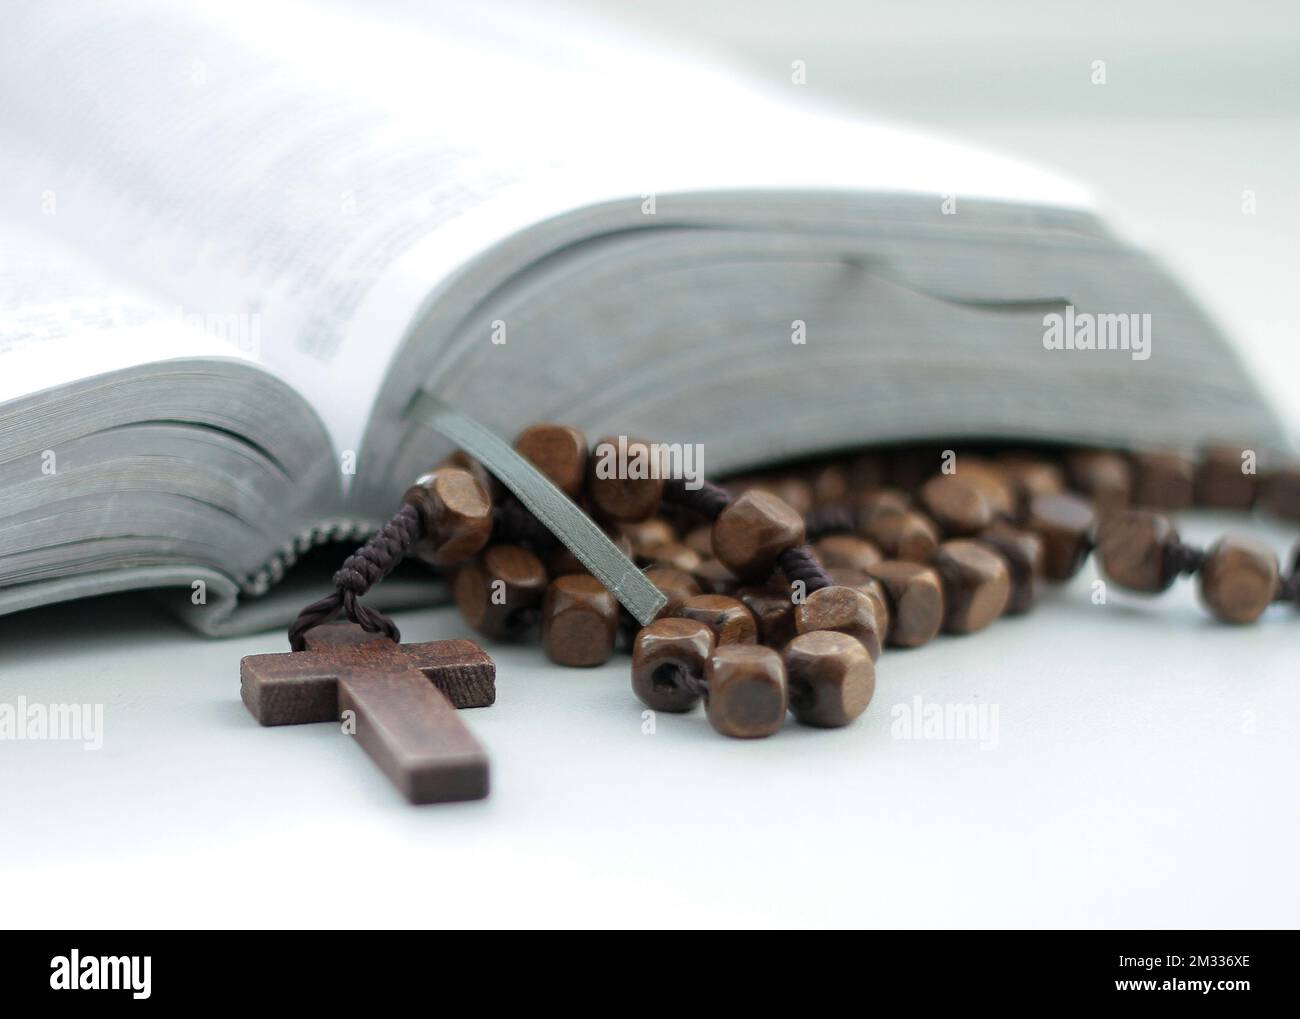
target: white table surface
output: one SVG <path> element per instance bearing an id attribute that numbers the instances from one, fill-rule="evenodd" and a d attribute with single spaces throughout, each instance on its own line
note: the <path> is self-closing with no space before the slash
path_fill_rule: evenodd
<path id="1" fill-rule="evenodd" d="M 1028 618 L 1001 622 L 986 634 L 885 655 L 872 708 L 850 729 L 819 733 L 791 725 L 774 739 L 743 744 L 714 736 L 701 715 L 659 718 L 655 735 L 645 735 L 623 658 L 590 672 L 549 668 L 536 648 L 489 647 L 499 665 L 499 703 L 465 716 L 492 753 L 494 792 L 486 802 L 412 809 L 334 725 L 259 729 L 238 700 L 238 659 L 284 648 L 280 633 L 216 643 L 194 636 L 141 598 L 115 598 L 0 618 L 0 692 L 48 702 L 96 702 L 105 705 L 105 746 L 96 752 L 61 743 L 0 744 L 0 868 L 5 926 L 778 925 L 1294 926 L 1300 911 L 1294 859 L 1300 830 L 1300 619 L 1280 608 L 1244 631 L 1208 623 L 1187 584 L 1154 605 L 1113 594 L 1110 605 L 1092 605 L 1087 574 Z M 1271 107 L 1260 121 L 1155 117 L 1061 123 L 1034 115 L 954 123 L 966 136 L 1060 165 L 1097 185 L 1120 227 L 1161 252 L 1238 339 L 1276 398 L 1299 376 L 1294 311 L 1299 119 Z M 998 744 L 893 739 L 891 710 L 918 695 L 929 701 L 997 706 Z M 408 640 L 463 635 L 456 613 L 442 608 L 399 617 Z M 1244 525 L 1284 549 L 1297 532 L 1224 517 L 1192 521 L 1193 539 Z M 1243 218 L 1237 203 L 1243 187 L 1259 191 L 1260 214 Z"/>

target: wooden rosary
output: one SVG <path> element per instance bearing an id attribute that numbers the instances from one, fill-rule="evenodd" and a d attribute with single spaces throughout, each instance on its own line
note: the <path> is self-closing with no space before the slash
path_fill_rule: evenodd
<path id="1" fill-rule="evenodd" d="M 460 706 L 492 703 L 492 661 L 467 641 L 402 646 L 396 625 L 359 599 L 408 554 L 453 574 L 454 600 L 469 626 L 495 640 L 523 640 L 539 629 L 544 650 L 555 664 L 585 668 L 606 663 L 621 643 L 631 646 L 631 689 L 651 710 L 681 713 L 703 701 L 710 725 L 724 735 L 745 738 L 773 735 L 791 712 L 804 725 L 839 728 L 862 714 L 872 698 L 881 649 L 920 647 L 941 633 L 970 634 L 1036 605 L 1043 583 L 1069 581 L 1095 550 L 1102 576 L 1128 590 L 1157 595 L 1181 576 L 1196 576 L 1209 612 L 1227 624 L 1253 623 L 1274 601 L 1300 605 L 1300 544 L 1284 574 L 1272 549 L 1254 539 L 1228 534 L 1205 550 L 1182 542 L 1168 513 L 1196 505 L 1247 510 L 1257 506 L 1300 521 L 1300 468 L 1290 466 L 1259 476 L 1243 470 L 1243 450 L 1216 447 L 1199 462 L 1179 454 L 1084 450 L 962 453 L 912 448 L 863 454 L 734 479 L 726 486 L 651 476 L 599 477 L 584 434 L 568 426 L 541 423 L 519 434 L 514 448 L 598 523 L 668 601 L 657 617 L 642 629 L 599 580 L 480 463 L 462 451 L 414 482 L 395 517 L 335 573 L 335 592 L 305 608 L 288 633 L 295 652 L 322 639 L 309 633 L 343 611 L 355 627 L 317 630 L 330 643 L 369 646 L 380 640 L 391 671 L 424 674 L 423 688 Z M 452 712 L 413 707 L 409 683 L 406 702 L 371 709 L 437 720 L 437 731 L 395 750 L 383 728 L 367 748 L 411 798 L 421 802 L 486 794 L 486 759 Z M 296 654 L 244 659 L 244 700 L 264 724 L 338 717 L 335 701 L 295 712 L 303 669 L 282 664 Z M 623 439 L 628 452 L 651 458 L 654 444 Z M 441 671 L 413 658 L 448 657 Z"/>

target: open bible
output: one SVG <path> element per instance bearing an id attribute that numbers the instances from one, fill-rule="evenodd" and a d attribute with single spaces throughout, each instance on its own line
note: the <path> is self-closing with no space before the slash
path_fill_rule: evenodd
<path id="1" fill-rule="evenodd" d="M 489 5 L 248 5 L 100 4 L 71 2 L 10 10 L 0 46 L 0 482 L 0 612 L 126 588 L 205 588 L 190 617 L 205 632 L 224 633 L 285 622 L 296 604 L 268 596 L 301 554 L 322 542 L 358 540 L 388 517 L 408 484 L 450 450 L 409 412 L 420 392 L 432 393 L 508 437 L 535 420 L 558 419 L 596 435 L 622 433 L 702 444 L 710 474 L 862 444 L 956 436 L 1179 446 L 1224 439 L 1281 448 L 1281 430 L 1220 334 L 1154 262 L 1107 231 L 1079 187 L 1033 167 L 890 126 L 819 112 L 794 74 L 754 86 L 552 11 Z"/>

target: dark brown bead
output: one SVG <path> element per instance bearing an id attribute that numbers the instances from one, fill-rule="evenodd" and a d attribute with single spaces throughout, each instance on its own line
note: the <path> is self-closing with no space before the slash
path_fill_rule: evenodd
<path id="1" fill-rule="evenodd" d="M 1035 533 L 1015 527 L 1005 522 L 999 522 L 980 534 L 979 540 L 999 554 L 1007 567 L 1011 583 L 1011 590 L 1006 610 L 1009 615 L 1023 614 L 1031 610 L 1037 602 L 1044 571 L 1044 552 L 1042 539 Z"/>
<path id="2" fill-rule="evenodd" d="M 485 546 L 491 534 L 493 523 L 493 510 L 487 491 L 467 470 L 451 467 L 441 467 L 418 479 L 403 497 L 403 502 L 414 505 L 420 516 L 424 535 L 416 550 L 417 555 L 434 565 L 443 566 L 454 565 L 471 557 Z"/>
<path id="3" fill-rule="evenodd" d="M 707 662 L 716 647 L 714 633 L 703 624 L 680 618 L 660 618 L 640 630 L 633 643 L 632 686 L 637 697 L 652 710 L 678 713 L 690 710 L 699 699 L 698 694 L 686 688 L 677 679 L 683 673 L 702 680 Z"/>
<path id="4" fill-rule="evenodd" d="M 993 521 L 995 515 L 993 506 L 979 484 L 959 474 L 946 475 L 940 474 L 929 479 L 919 491 L 919 501 L 941 530 L 947 535 L 972 535 L 988 527 Z"/>
<path id="5" fill-rule="evenodd" d="M 874 515 L 864 529 L 865 535 L 876 544 L 886 558 L 922 562 L 928 561 L 938 547 L 941 537 L 938 529 L 930 519 L 920 512 L 905 511 L 900 513 L 880 512 Z"/>
<path id="6" fill-rule="evenodd" d="M 812 470 L 808 480 L 811 489 L 814 506 L 840 505 L 846 501 L 849 495 L 849 486 L 848 473 L 842 464 L 833 462 L 820 465 Z"/>
<path id="7" fill-rule="evenodd" d="M 545 652 L 554 663 L 567 666 L 588 667 L 603 664 L 613 654 L 618 624 L 618 604 L 614 596 L 594 577 L 588 574 L 572 574 L 554 579 L 547 589 L 542 612 L 542 635 Z"/>
<path id="8" fill-rule="evenodd" d="M 757 622 L 743 603 L 732 597 L 713 594 L 702 594 L 687 599 L 678 610 L 678 616 L 701 622 L 713 631 L 719 645 L 732 644 L 752 644 L 757 642 Z"/>
<path id="9" fill-rule="evenodd" d="M 1010 596 L 1010 575 L 1002 556 L 976 541 L 965 539 L 953 539 L 941 544 L 931 563 L 942 579 L 945 605 L 944 628 L 946 632 L 957 634 L 971 633 L 987 627 L 1004 613 Z"/>
<path id="10" fill-rule="evenodd" d="M 1109 450 L 1078 450 L 1067 454 L 1065 459 L 1066 469 L 1072 486 L 1088 498 L 1093 504 L 1099 516 L 1128 507 L 1132 492 L 1132 470 L 1130 462 L 1123 454 Z"/>
<path id="11" fill-rule="evenodd" d="M 712 525 L 702 525 L 689 531 L 685 537 L 684 542 L 687 546 L 697 552 L 703 557 L 713 558 L 712 545 Z"/>
<path id="12" fill-rule="evenodd" d="M 835 585 L 854 588 L 866 595 L 871 602 L 877 623 L 877 632 L 883 637 L 887 636 L 891 628 L 889 600 L 881 583 L 863 572 L 840 567 L 833 567 L 826 570 Z"/>
<path id="13" fill-rule="evenodd" d="M 937 635 L 943 623 L 945 611 L 942 583 L 937 573 L 929 567 L 915 562 L 898 560 L 885 560 L 872 566 L 868 573 L 882 585 L 889 600 L 891 623 L 887 638 L 890 644 L 903 647 L 915 647 L 926 643 Z"/>
<path id="14" fill-rule="evenodd" d="M 1193 505 L 1196 465 L 1190 457 L 1174 452 L 1151 451 L 1135 453 L 1132 457 L 1134 472 L 1134 506 L 1153 510 L 1179 511 Z"/>
<path id="15" fill-rule="evenodd" d="M 883 458 L 877 453 L 868 453 L 853 457 L 847 467 L 848 481 L 850 492 L 863 492 L 884 487 L 886 478 L 886 466 Z"/>
<path id="16" fill-rule="evenodd" d="M 755 738 L 768 736 L 779 730 L 784 721 L 788 705 L 785 669 L 778 651 L 761 646 L 731 644 L 717 647 L 707 662 L 705 673 L 708 689 L 706 704 L 707 717 L 715 730 L 724 735 L 740 738 Z"/>
<path id="17" fill-rule="evenodd" d="M 1243 510 L 1249 509 L 1254 503 L 1257 493 L 1257 474 L 1245 472 L 1247 458 L 1243 455 L 1249 452 L 1241 447 L 1215 447 L 1205 451 L 1197 472 L 1195 493 L 1197 504 L 1208 507 Z M 1248 462 L 1254 463 L 1253 455 Z"/>
<path id="18" fill-rule="evenodd" d="M 1169 554 L 1170 549 L 1178 543 L 1178 534 L 1170 520 L 1162 514 L 1146 510 L 1127 510 L 1110 515 L 1101 522 L 1098 530 L 1096 551 L 1098 566 L 1106 577 L 1124 588 L 1143 593 L 1159 593 L 1168 589 L 1178 574 Z"/>
<path id="19" fill-rule="evenodd" d="M 519 434 L 515 441 L 515 449 L 572 499 L 581 495 L 586 477 L 588 453 L 587 439 L 580 430 L 560 424 L 544 423 L 531 426 Z"/>
<path id="20" fill-rule="evenodd" d="M 1259 501 L 1271 513 L 1289 520 L 1300 520 L 1300 466 L 1289 466 L 1270 471 L 1263 481 Z"/>
<path id="21" fill-rule="evenodd" d="M 1092 534 L 1096 524 L 1096 515 L 1089 502 L 1068 493 L 1053 495 L 1040 495 L 1030 501 L 1025 527 L 1039 535 L 1043 542 L 1045 575 L 1050 581 L 1061 582 L 1071 579 L 1080 569 L 1091 547 Z"/>
<path id="22" fill-rule="evenodd" d="M 855 587 L 830 586 L 809 593 L 803 602 L 795 606 L 795 625 L 800 634 L 821 630 L 831 630 L 845 633 L 861 642 L 874 661 L 879 658 L 885 634 L 880 633 L 876 612 L 870 599 Z"/>
<path id="23" fill-rule="evenodd" d="M 457 572 L 454 584 L 454 595 L 457 606 L 466 622 L 481 633 L 497 639 L 519 635 L 530 621 L 530 614 L 541 602 L 546 592 L 548 580 L 546 571 L 540 559 L 526 548 L 510 545 L 495 545 L 486 549 L 476 558 L 462 565 Z"/>
<path id="24" fill-rule="evenodd" d="M 1222 621 L 1241 624 L 1254 622 L 1275 598 L 1279 582 L 1279 563 L 1273 550 L 1263 543 L 1248 537 L 1226 535 L 1209 549 L 1201 571 L 1200 593 L 1202 598 L 1213 614 Z"/>
<path id="25" fill-rule="evenodd" d="M 801 478 L 793 477 L 784 477 L 763 480 L 748 487 L 745 491 L 761 490 L 773 495 L 780 499 L 802 516 L 812 511 L 815 505 L 812 489 L 808 482 Z"/>
<path id="26" fill-rule="evenodd" d="M 579 559 L 564 544 L 558 544 L 547 552 L 545 563 L 550 577 L 556 577 L 574 574 L 584 574 L 589 572 Z M 631 557 L 633 553 L 630 542 L 616 528 L 606 533 L 623 554 Z"/>
<path id="27" fill-rule="evenodd" d="M 668 602 L 660 611 L 660 616 L 674 616 L 686 600 L 701 593 L 700 586 L 691 574 L 665 566 L 652 566 L 644 571 L 646 578 L 668 597 Z"/>
<path id="28" fill-rule="evenodd" d="M 493 504 L 508 491 L 496 477 L 483 466 L 481 462 L 464 451 L 458 449 L 448 456 L 438 467 L 453 467 L 467 471 L 482 485 Z"/>
<path id="29" fill-rule="evenodd" d="M 713 527 L 713 551 L 718 560 L 741 580 L 764 580 L 771 574 L 781 553 L 804 542 L 805 530 L 802 517 L 782 500 L 760 489 L 754 489 L 733 500 L 719 516 Z"/>
<path id="30" fill-rule="evenodd" d="M 659 510 L 662 500 L 666 472 L 662 457 L 655 458 L 655 448 L 645 441 L 623 437 L 607 437 L 597 443 L 588 461 L 587 494 L 598 515 L 620 521 L 640 521 L 651 517 Z"/>
<path id="31" fill-rule="evenodd" d="M 671 524 L 662 518 L 652 518 L 644 521 L 627 523 L 620 528 L 629 541 L 634 556 L 642 560 L 648 560 L 661 548 L 677 543 L 677 536 Z"/>
<path id="32" fill-rule="evenodd" d="M 1017 513 L 1023 513 L 1029 502 L 1038 495 L 1055 494 L 1065 491 L 1065 479 L 1060 469 L 1055 463 L 1024 454 L 1010 454 L 998 460 L 1016 496 Z"/>
<path id="33" fill-rule="evenodd" d="M 870 702 L 875 688 L 875 668 L 873 660 L 861 643 L 847 634 L 827 631 L 816 631 L 797 636 L 786 645 L 782 656 L 785 665 L 790 709 L 801 723 L 821 727 L 840 727 L 848 724 L 863 713 Z"/>
<path id="34" fill-rule="evenodd" d="M 722 564 L 712 557 L 703 559 L 691 572 L 700 585 L 702 592 L 723 595 L 732 594 L 740 584 L 739 579 Z"/>
<path id="35" fill-rule="evenodd" d="M 958 458 L 956 475 L 978 488 L 985 497 L 995 516 L 1009 516 L 1017 512 L 1018 502 L 1016 489 L 1011 482 L 1010 477 L 1001 464 L 964 455 Z"/>
<path id="36" fill-rule="evenodd" d="M 820 539 L 814 546 L 814 552 L 824 567 L 829 568 L 841 567 L 863 571 L 869 566 L 881 560 L 882 555 L 878 547 L 871 542 L 853 535 L 843 534 L 833 534 Z"/>
<path id="37" fill-rule="evenodd" d="M 794 606 L 788 587 L 783 591 L 765 587 L 744 587 L 737 590 L 736 596 L 751 613 L 757 624 L 759 642 L 770 647 L 781 648 L 796 634 Z"/>
<path id="38" fill-rule="evenodd" d="M 877 488 L 865 492 L 857 497 L 856 506 L 860 526 L 867 527 L 876 516 L 904 513 L 911 508 L 911 500 L 907 493 L 897 489 L 887 488 Z"/>
<path id="39" fill-rule="evenodd" d="M 648 556 L 649 561 L 656 565 L 666 566 L 686 572 L 692 572 L 700 566 L 702 559 L 701 555 L 693 549 L 683 544 L 672 542 L 661 546 Z"/>

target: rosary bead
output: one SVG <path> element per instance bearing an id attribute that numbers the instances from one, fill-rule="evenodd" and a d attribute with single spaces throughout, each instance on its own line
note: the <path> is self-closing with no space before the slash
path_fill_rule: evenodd
<path id="1" fill-rule="evenodd" d="M 718 560 L 741 580 L 764 580 L 770 575 L 780 554 L 790 548 L 802 544 L 805 536 L 804 520 L 794 509 L 777 497 L 760 489 L 752 489 L 731 502 L 718 517 L 713 527 L 713 551 Z"/>
<path id="2" fill-rule="evenodd" d="M 796 633 L 794 605 L 787 585 L 783 591 L 767 587 L 744 587 L 737 590 L 736 598 L 744 604 L 756 621 L 759 642 L 767 646 L 777 648 L 783 647 Z"/>
<path id="3" fill-rule="evenodd" d="M 1247 451 L 1239 447 L 1214 447 L 1204 452 L 1197 474 L 1195 488 L 1196 500 L 1199 505 L 1207 507 L 1242 510 L 1249 509 L 1254 503 L 1257 492 L 1257 475 L 1245 473 L 1243 454 Z"/>
<path id="4" fill-rule="evenodd" d="M 950 475 L 940 474 L 932 477 L 923 485 L 919 493 L 920 502 L 943 532 L 950 535 L 972 535 L 989 526 L 994 518 L 994 508 L 980 486 L 963 475 Z"/>
<path id="5" fill-rule="evenodd" d="M 1188 508 L 1193 503 L 1196 468 L 1192 458 L 1173 452 L 1151 451 L 1135 453 L 1132 458 L 1135 476 L 1134 505 L 1146 509 L 1177 511 Z"/>
<path id="6" fill-rule="evenodd" d="M 474 559 L 462 565 L 457 572 L 454 584 L 454 598 L 463 618 L 472 627 L 487 636 L 500 639 L 515 635 L 523 629 L 529 612 L 541 602 L 547 590 L 547 572 L 538 557 L 524 547 L 509 545 L 493 545 Z"/>
<path id="7" fill-rule="evenodd" d="M 875 668 L 873 660 L 860 642 L 845 634 L 827 631 L 815 631 L 797 636 L 785 646 L 782 657 L 785 664 L 790 708 L 799 722 L 816 727 L 839 727 L 847 725 L 863 713 L 871 700 L 875 686 Z"/>
<path id="8" fill-rule="evenodd" d="M 1000 521 L 979 535 L 979 540 L 1000 555 L 1008 569 L 1011 585 L 1011 589 L 1006 611 L 1010 616 L 1029 612 L 1037 602 L 1044 570 L 1044 553 L 1042 539 L 1036 534 Z"/>
<path id="9" fill-rule="evenodd" d="M 572 500 L 581 494 L 586 476 L 588 453 L 587 439 L 581 431 L 561 424 L 543 423 L 526 428 L 515 440 L 515 449 L 535 466 Z"/>
<path id="10" fill-rule="evenodd" d="M 702 559 L 700 554 L 686 545 L 675 542 L 671 542 L 661 546 L 647 557 L 654 564 L 668 567 L 686 572 L 692 572 L 700 566 Z"/>
<path id="11" fill-rule="evenodd" d="M 1103 520 L 1098 529 L 1096 554 L 1099 567 L 1106 577 L 1123 587 L 1137 592 L 1154 594 L 1166 591 L 1177 577 L 1177 570 L 1169 556 L 1169 551 L 1179 540 L 1175 528 L 1165 515 L 1147 510 L 1126 510 L 1112 515 Z"/>
<path id="12" fill-rule="evenodd" d="M 784 502 L 802 517 L 813 510 L 815 503 L 812 487 L 808 482 L 801 478 L 791 476 L 762 481 L 749 487 L 746 491 L 757 490 L 765 491 Z"/>
<path id="13" fill-rule="evenodd" d="M 662 548 L 677 543 L 677 536 L 671 524 L 666 520 L 657 517 L 642 521 L 625 524 L 622 528 L 622 533 L 628 538 L 634 556 L 643 560 L 652 558 L 655 552 Z"/>
<path id="14" fill-rule="evenodd" d="M 1036 496 L 1063 492 L 1066 486 L 1063 474 L 1057 464 L 1023 454 L 1010 454 L 998 460 L 1016 496 L 1016 512 L 1023 513 L 1029 502 Z"/>
<path id="15" fill-rule="evenodd" d="M 505 486 L 475 458 L 471 456 L 463 450 L 457 449 L 440 464 L 437 468 L 452 467 L 468 471 L 483 487 L 488 494 L 490 500 L 495 504 L 497 500 L 507 492 Z"/>
<path id="16" fill-rule="evenodd" d="M 683 672 L 702 680 L 706 664 L 715 647 L 714 633 L 703 624 L 680 618 L 660 618 L 639 631 L 633 643 L 632 670 L 632 687 L 637 697 L 652 710 L 679 713 L 690 710 L 699 700 L 699 695 L 683 686 L 677 679 Z"/>
<path id="17" fill-rule="evenodd" d="M 840 463 L 826 463 L 814 469 L 809 478 L 809 482 L 814 506 L 840 505 L 846 501 L 850 493 L 848 473 Z"/>
<path id="18" fill-rule="evenodd" d="M 971 457 L 967 455 L 959 457 L 958 474 L 979 489 L 989 503 L 995 516 L 1012 516 L 1017 510 L 1017 495 L 1009 475 L 1001 465 L 997 463 Z"/>
<path id="19" fill-rule="evenodd" d="M 1300 467 L 1290 466 L 1272 471 L 1265 479 L 1261 488 L 1260 501 L 1268 511 L 1278 516 L 1292 520 L 1300 520 Z"/>
<path id="20" fill-rule="evenodd" d="M 860 526 L 868 526 L 877 516 L 902 514 L 911 508 L 911 498 L 902 490 L 890 488 L 879 488 L 867 491 L 858 497 L 856 505 Z"/>
<path id="21" fill-rule="evenodd" d="M 1124 508 L 1129 504 L 1132 490 L 1132 470 L 1130 462 L 1123 454 L 1109 450 L 1078 450 L 1067 454 L 1065 461 L 1068 475 L 1074 488 L 1081 492 L 1093 503 L 1099 516 Z"/>
<path id="22" fill-rule="evenodd" d="M 596 453 L 588 458 L 587 494 L 597 513 L 606 518 L 621 521 L 640 521 L 650 518 L 659 510 L 663 495 L 665 470 L 663 462 L 655 463 L 654 451 L 648 442 L 624 438 L 627 463 L 610 470 L 607 457 L 599 455 L 601 450 L 620 450 L 619 438 L 600 439 L 595 448 Z M 649 476 L 616 476 L 621 475 L 645 474 Z M 612 472 L 615 476 L 601 476 Z"/>
<path id="23" fill-rule="evenodd" d="M 1043 542 L 1045 575 L 1050 581 L 1061 582 L 1071 579 L 1081 567 L 1090 549 L 1093 530 L 1096 524 L 1096 515 L 1088 502 L 1067 492 L 1055 495 L 1042 495 L 1031 500 L 1027 516 L 1026 527 L 1040 536 Z"/>
<path id="24" fill-rule="evenodd" d="M 873 515 L 864 528 L 865 535 L 879 547 L 885 557 L 925 563 L 933 554 L 941 539 L 938 529 L 929 518 L 916 511 L 897 512 L 879 512 Z"/>
<path id="25" fill-rule="evenodd" d="M 705 675 L 708 686 L 706 709 L 708 720 L 718 733 L 737 738 L 755 738 L 769 736 L 779 730 L 784 721 L 788 704 L 785 668 L 778 652 L 762 646 L 730 644 L 716 648 L 706 664 Z"/>
<path id="26" fill-rule="evenodd" d="M 674 616 L 686 600 L 701 593 L 700 585 L 690 574 L 670 567 L 655 565 L 644 570 L 645 577 L 668 597 L 668 602 L 660 611 L 660 617 Z"/>
<path id="27" fill-rule="evenodd" d="M 739 579 L 719 561 L 710 556 L 702 559 L 698 566 L 690 571 L 700 585 L 702 592 L 721 595 L 729 595 L 735 592 L 740 583 Z"/>
<path id="28" fill-rule="evenodd" d="M 915 562 L 899 560 L 885 560 L 869 568 L 868 574 L 882 585 L 889 600 L 891 624 L 888 633 L 888 642 L 894 646 L 915 647 L 926 643 L 937 635 L 943 623 L 945 609 L 942 583 L 937 573 L 929 567 Z"/>
<path id="29" fill-rule="evenodd" d="M 837 631 L 853 637 L 864 646 L 873 661 L 879 658 L 884 634 L 880 631 L 877 616 L 871 601 L 863 592 L 853 587 L 831 586 L 811 592 L 802 603 L 795 606 L 795 626 L 800 634 L 823 630 Z"/>
<path id="30" fill-rule="evenodd" d="M 1222 621 L 1241 624 L 1254 622 L 1275 598 L 1279 582 L 1279 565 L 1275 554 L 1267 545 L 1248 537 L 1226 535 L 1210 548 L 1201 570 L 1201 597 L 1215 616 Z"/>
<path id="31" fill-rule="evenodd" d="M 713 594 L 703 594 L 686 599 L 677 612 L 680 617 L 694 620 L 707 626 L 714 632 L 718 645 L 739 644 L 754 644 L 757 640 L 757 624 L 755 618 L 741 601 L 728 596 Z"/>
<path id="32" fill-rule="evenodd" d="M 854 588 L 866 595 L 871 602 L 877 623 L 877 633 L 884 637 L 890 632 L 891 624 L 889 601 L 884 589 L 880 582 L 868 576 L 866 572 L 839 567 L 831 567 L 826 570 L 835 585 Z"/>
<path id="33" fill-rule="evenodd" d="M 967 634 L 987 627 L 1004 613 L 1010 596 L 1010 574 L 1004 561 L 997 553 L 976 541 L 965 539 L 953 539 L 941 544 L 932 562 L 943 583 L 945 607 L 944 628 L 948 633 Z"/>
<path id="34" fill-rule="evenodd" d="M 712 525 L 706 524 L 692 529 L 685 536 L 684 543 L 703 557 L 711 558 L 713 554 L 712 547 Z"/>
<path id="35" fill-rule="evenodd" d="M 814 552 L 823 566 L 829 569 L 840 567 L 862 571 L 883 558 L 879 548 L 867 540 L 849 534 L 831 534 L 817 541 L 814 546 Z"/>
<path id="36" fill-rule="evenodd" d="M 571 574 L 554 579 L 547 590 L 542 612 L 542 634 L 544 650 L 550 659 L 558 665 L 585 667 L 600 665 L 607 661 L 613 653 L 618 625 L 618 603 L 614 596 L 594 577 L 588 574 Z"/>
<path id="37" fill-rule="evenodd" d="M 421 477 L 404 495 L 403 502 L 414 505 L 420 515 L 424 536 L 415 550 L 418 556 L 436 566 L 450 566 L 470 558 L 486 545 L 493 527 L 493 509 L 487 491 L 467 470 L 453 467 L 441 467 Z"/>

